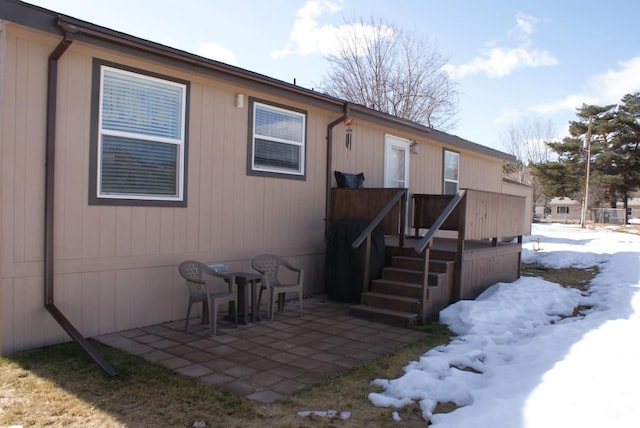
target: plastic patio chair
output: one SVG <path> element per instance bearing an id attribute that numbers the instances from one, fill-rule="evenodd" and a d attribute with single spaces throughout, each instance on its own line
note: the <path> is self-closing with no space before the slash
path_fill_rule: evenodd
<path id="1" fill-rule="evenodd" d="M 233 309 L 235 325 L 237 328 L 237 301 L 234 286 L 236 282 L 235 276 L 217 272 L 204 264 L 197 261 L 189 260 L 180 263 L 179 268 L 180 275 L 185 279 L 189 295 L 185 326 L 185 331 L 187 331 L 192 305 L 199 302 L 203 302 L 203 311 L 202 315 L 203 323 L 208 310 L 210 335 L 215 336 L 217 332 L 217 328 L 218 306 L 225 303 L 233 302 Z M 204 277 L 204 273 L 214 278 L 219 278 L 225 281 L 225 290 L 210 291 Z"/>
<path id="2" fill-rule="evenodd" d="M 292 292 L 298 293 L 300 315 L 302 318 L 302 299 L 304 270 L 296 267 L 284 259 L 276 255 L 270 254 L 263 254 L 252 258 L 251 267 L 263 275 L 263 284 L 260 290 L 258 301 L 258 309 L 260 306 L 263 290 L 267 290 L 269 294 L 269 320 L 273 320 L 275 302 L 281 294 Z M 297 273 L 297 281 L 294 283 L 282 283 L 279 278 L 279 268 L 282 267 Z M 279 311 L 283 310 L 283 304 L 279 306 Z"/>

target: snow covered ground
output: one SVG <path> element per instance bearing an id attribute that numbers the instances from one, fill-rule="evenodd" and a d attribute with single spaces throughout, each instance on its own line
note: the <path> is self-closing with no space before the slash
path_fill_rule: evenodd
<path id="1" fill-rule="evenodd" d="M 402 377 L 392 380 L 378 379 L 373 382 L 383 392 L 370 392 L 369 399 L 376 406 L 398 408 L 417 402 L 433 427 L 513 428 L 522 427 L 640 427 L 640 396 L 636 395 L 640 385 L 640 236 L 606 230 L 583 230 L 576 226 L 551 224 L 534 224 L 531 236 L 525 238 L 522 260 L 528 263 L 536 262 L 552 268 L 598 266 L 599 272 L 586 293 L 536 278 L 524 277 L 513 283 L 495 285 L 473 301 L 460 301 L 442 311 L 439 319 L 458 335 L 450 343 L 428 351 L 419 360 L 408 364 Z M 435 403 L 452 401 L 461 407 L 450 413 L 431 414 Z M 577 317 L 568 317 L 578 305 L 590 308 Z"/>

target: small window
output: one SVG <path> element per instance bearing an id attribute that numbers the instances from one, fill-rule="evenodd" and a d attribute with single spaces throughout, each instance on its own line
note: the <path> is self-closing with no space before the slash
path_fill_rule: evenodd
<path id="1" fill-rule="evenodd" d="M 279 106 L 259 102 L 251 99 L 250 104 L 251 115 L 249 119 L 251 128 L 249 146 L 248 175 L 271 175 L 289 178 L 304 179 L 305 171 L 306 113 Z"/>
<path id="2" fill-rule="evenodd" d="M 185 178 L 186 140 L 186 111 L 188 87 L 186 83 L 96 63 L 95 71 L 99 84 L 94 83 L 94 116 L 96 121 L 92 147 L 92 179 L 89 203 L 119 205 L 155 205 L 184 206 L 186 202 L 184 184 Z"/>
<path id="3" fill-rule="evenodd" d="M 449 151 L 445 149 L 444 154 L 443 183 L 444 183 L 443 190 L 443 194 L 456 194 L 459 189 L 459 153 Z"/>
<path id="4" fill-rule="evenodd" d="M 567 206 L 558 206 L 557 209 L 557 213 L 560 214 L 569 214 L 569 207 Z"/>

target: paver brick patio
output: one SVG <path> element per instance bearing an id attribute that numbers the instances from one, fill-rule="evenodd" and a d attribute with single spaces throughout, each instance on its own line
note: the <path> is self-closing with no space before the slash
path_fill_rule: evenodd
<path id="1" fill-rule="evenodd" d="M 285 311 L 276 313 L 274 321 L 267 321 L 264 306 L 262 321 L 236 327 L 224 320 L 218 320 L 218 336 L 208 337 L 208 327 L 194 319 L 185 334 L 183 320 L 99 336 L 95 339 L 105 344 L 142 357 L 149 361 L 240 396 L 263 403 L 269 403 L 350 369 L 367 361 L 425 337 L 426 333 L 372 322 L 349 316 L 349 304 L 333 302 L 319 296 L 303 300 L 304 313 L 302 319 L 294 304 L 285 304 Z"/>

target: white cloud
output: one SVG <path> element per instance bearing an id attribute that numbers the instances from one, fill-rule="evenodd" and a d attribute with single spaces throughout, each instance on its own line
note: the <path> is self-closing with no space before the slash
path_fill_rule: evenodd
<path id="1" fill-rule="evenodd" d="M 508 108 L 504 109 L 500 115 L 494 119 L 494 124 L 499 125 L 509 124 L 515 122 L 523 117 L 523 113 L 519 109 L 515 108 Z"/>
<path id="2" fill-rule="evenodd" d="M 342 0 L 308 0 L 302 8 L 297 11 L 295 20 L 289 38 L 287 45 L 283 48 L 271 53 L 272 58 L 278 58 L 293 54 L 304 55 L 315 53 L 327 54 L 332 52 L 339 34 L 346 27 L 338 27 L 330 25 L 320 25 L 317 19 L 325 13 L 332 14 L 342 10 L 343 5 Z"/>
<path id="3" fill-rule="evenodd" d="M 518 46 L 509 48 L 497 46 L 490 49 L 482 50 L 478 56 L 466 64 L 458 65 L 447 64 L 445 69 L 455 80 L 469 75 L 482 73 L 491 78 L 503 77 L 520 68 L 535 68 L 554 65 L 558 62 L 555 57 L 545 50 L 531 48 L 531 36 L 535 30 L 536 18 L 519 11 L 516 16 L 516 27 L 510 31 L 510 36 L 518 42 Z"/>
<path id="4" fill-rule="evenodd" d="M 215 42 L 210 42 L 206 43 L 202 43 L 198 48 L 195 53 L 198 55 L 222 62 L 232 65 L 237 65 L 237 60 L 235 54 L 231 51 L 225 48 L 219 44 Z"/>
<path id="5" fill-rule="evenodd" d="M 546 103 L 534 106 L 533 110 L 540 113 L 551 114 L 566 110 L 574 111 L 583 104 L 593 104 L 598 105 L 619 103 L 621 98 L 626 94 L 640 91 L 640 57 L 636 57 L 626 61 L 621 61 L 618 63 L 619 69 L 608 69 L 589 78 L 583 91 L 578 93 L 570 94 L 562 98 Z"/>
<path id="6" fill-rule="evenodd" d="M 518 12 L 515 17 L 516 21 L 516 26 L 511 32 L 513 36 L 522 40 L 522 42 L 527 44 L 530 42 L 530 38 L 534 31 L 538 20 L 534 17 L 523 12 Z"/>
<path id="7" fill-rule="evenodd" d="M 525 67 L 532 68 L 555 65 L 558 60 L 546 51 L 542 50 L 529 50 L 524 47 L 512 48 L 505 48 L 497 47 L 483 52 L 481 56 L 477 57 L 467 64 L 455 66 L 449 64 L 445 66 L 445 70 L 455 79 L 465 77 L 466 75 L 482 73 L 491 78 L 503 77 L 511 73 L 516 69 Z"/>

